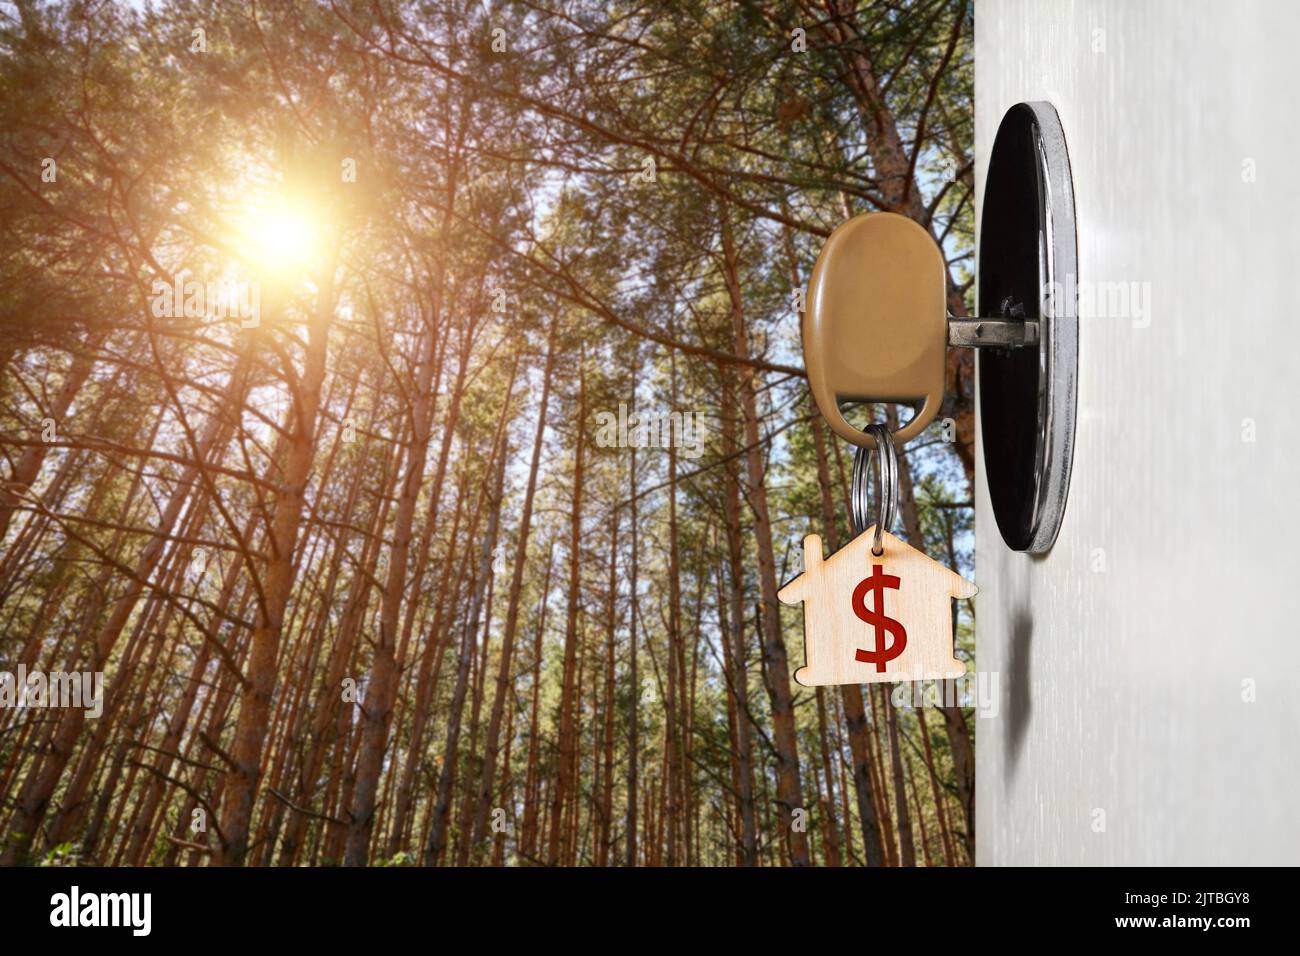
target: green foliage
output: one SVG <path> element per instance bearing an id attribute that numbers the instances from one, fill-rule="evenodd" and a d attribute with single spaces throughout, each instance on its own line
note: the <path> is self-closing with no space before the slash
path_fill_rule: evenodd
<path id="1" fill-rule="evenodd" d="M 601 832 L 619 841 L 630 803 L 640 808 L 640 862 L 663 862 L 667 813 L 681 862 L 736 862 L 738 726 L 752 732 L 759 863 L 787 860 L 788 810 L 778 803 L 774 699 L 783 682 L 760 635 L 777 613 L 793 667 L 801 654 L 797 611 L 764 607 L 760 554 L 788 578 L 804 534 L 823 527 L 826 493 L 841 543 L 850 535 L 842 485 L 853 452 L 825 435 L 826 476 L 819 473 L 794 306 L 824 239 L 849 214 L 888 207 L 916 216 L 946 250 L 952 300 L 968 299 L 973 221 L 971 29 L 965 1 L 813 5 L 781 2 L 258 4 L 255 9 L 203 0 L 146 6 L 20 3 L 0 27 L 0 445 L 9 482 L 78 355 L 94 365 L 0 540 L 1 662 L 26 654 L 51 668 L 80 662 L 123 607 L 100 663 L 122 687 L 102 740 L 83 732 L 57 785 L 66 788 L 84 756 L 107 797 L 68 824 L 79 837 L 97 813 L 99 863 L 133 843 L 133 813 L 158 798 L 137 863 L 185 863 L 219 840 L 189 833 L 192 794 L 217 805 L 235 778 L 227 753 L 250 692 L 249 635 L 270 628 L 279 636 L 250 852 L 258 862 L 341 864 L 362 713 L 339 701 L 338 675 L 371 686 L 404 477 L 418 467 L 411 567 L 399 595 L 398 689 L 382 761 L 380 831 L 393 825 L 392 800 L 408 778 L 412 808 L 404 834 L 376 833 L 373 866 L 419 865 L 440 780 L 453 778 L 445 863 L 465 844 L 499 665 L 512 568 L 524 565 L 514 655 L 506 671 L 507 725 L 491 795 L 512 825 L 505 858 L 525 864 L 523 820 L 553 800 L 563 707 L 575 715 L 577 785 L 564 797 L 581 839 L 571 862 L 594 862 Z M 792 687 L 799 765 L 817 863 L 827 860 L 829 826 L 863 858 L 842 702 Z M 925 550 L 967 572 L 974 557 L 967 474 L 936 426 L 908 450 Z M 259 284 L 263 312 L 255 327 L 209 316 L 157 315 L 150 289 L 179 276 Z M 277 275 L 239 223 L 275 202 L 309 210 L 312 262 Z M 598 443 L 597 415 L 697 415 L 700 445 L 633 448 Z M 530 538 L 517 544 L 550 329 L 557 345 Z M 0 758 L 16 795 L 47 755 L 0 713 Z M 915 712 L 900 707 L 903 753 L 934 842 L 938 826 Z M 496 562 L 480 566 L 499 432 L 508 440 Z M 936 712 L 927 734 L 952 820 L 959 818 L 951 737 Z M 268 621 L 268 567 L 286 545 L 294 550 L 287 612 Z M 878 698 L 867 706 L 880 786 L 893 787 Z M 285 500 L 300 504 L 301 531 L 283 542 L 274 517 Z M 305 388 L 318 334 L 325 343 L 320 396 Z M 427 415 L 415 384 L 426 360 L 437 363 Z M 579 671 L 565 700 L 564 649 L 571 633 Z M 289 463 L 310 455 L 306 487 L 288 487 Z M 470 702 L 456 713 L 452 692 L 465 665 Z M 43 866 L 69 858 L 71 843 L 39 849 Z M 971 655 L 971 613 L 960 610 L 961 654 Z M 771 541 L 755 518 L 762 494 L 771 516 Z M 429 437 L 427 461 L 410 460 L 420 430 Z M 471 634 L 466 609 L 478 599 L 484 622 Z M 158 528 L 173 499 L 184 505 L 171 528 Z M 57 159 L 57 180 L 40 181 L 43 159 Z M 970 412 L 972 396 L 956 394 L 951 413 Z M 320 413 L 303 429 L 303 410 L 319 397 Z M 726 665 L 739 646 L 740 689 Z M 757 432 L 755 481 L 747 424 Z M 896 137 L 906 169 L 884 148 Z M 625 790 L 635 754 L 638 790 Z"/>

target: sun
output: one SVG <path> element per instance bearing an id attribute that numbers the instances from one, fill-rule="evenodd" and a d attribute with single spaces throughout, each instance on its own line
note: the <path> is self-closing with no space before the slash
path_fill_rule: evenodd
<path id="1" fill-rule="evenodd" d="M 241 218 L 239 243 L 251 265 L 256 270 L 285 279 L 296 278 L 308 272 L 318 261 L 321 248 L 321 222 L 308 208 L 282 199 L 277 199 L 264 205 L 249 207 Z"/>

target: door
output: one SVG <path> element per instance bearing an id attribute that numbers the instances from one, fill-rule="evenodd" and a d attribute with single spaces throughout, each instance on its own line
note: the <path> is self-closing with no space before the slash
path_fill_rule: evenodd
<path id="1" fill-rule="evenodd" d="M 1049 100 L 1059 112 L 1071 157 L 1078 233 L 1080 314 L 1079 411 L 1071 488 L 1061 533 L 1050 553 L 1035 557 L 1008 551 L 999 535 L 982 479 L 977 491 L 977 668 L 995 677 L 996 699 L 976 726 L 978 861 L 982 864 L 1282 864 L 1299 860 L 1300 624 L 1300 517 L 1293 499 L 1300 484 L 1300 422 L 1290 400 L 1297 374 L 1293 333 L 1300 319 L 1296 275 L 1300 268 L 1300 115 L 1293 102 L 1300 85 L 1300 4 L 1094 1 L 1082 3 L 982 0 L 976 9 L 977 179 L 983 183 L 996 127 L 1007 108 L 1020 101 Z"/>

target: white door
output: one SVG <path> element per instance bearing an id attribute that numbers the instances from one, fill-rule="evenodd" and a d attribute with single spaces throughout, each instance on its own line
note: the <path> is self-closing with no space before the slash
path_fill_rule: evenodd
<path id="1" fill-rule="evenodd" d="M 983 483 L 977 490 L 977 667 L 998 674 L 997 716 L 977 721 L 977 828 L 980 864 L 1275 864 L 1300 862 L 1300 527 L 1300 422 L 1294 399 L 1300 374 L 1300 4 L 1285 2 L 1062 2 L 981 0 L 976 8 L 977 178 L 982 184 L 995 132 L 1005 109 L 1020 101 L 1048 100 L 1059 110 L 1074 175 L 1081 301 L 1078 422 L 1071 489 L 1061 533 L 1051 553 L 1037 558 L 1010 552 L 1001 541 Z"/>

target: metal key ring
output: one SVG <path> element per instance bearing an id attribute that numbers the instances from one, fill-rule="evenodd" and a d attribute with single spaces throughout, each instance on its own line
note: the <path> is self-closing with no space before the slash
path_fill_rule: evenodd
<path id="1" fill-rule="evenodd" d="M 887 426 L 874 422 L 865 429 L 875 440 L 877 450 L 873 452 L 864 446 L 857 446 L 852 471 L 852 481 L 850 498 L 851 514 L 856 534 L 860 534 L 869 526 L 868 457 L 874 454 L 878 463 L 878 487 L 880 491 L 880 507 L 874 533 L 872 553 L 878 556 L 883 553 L 883 532 L 892 529 L 896 518 L 898 496 L 898 466 L 896 449 Z"/>

